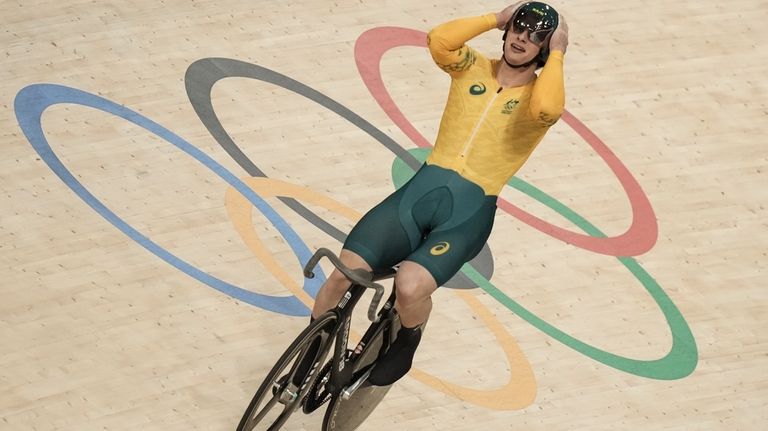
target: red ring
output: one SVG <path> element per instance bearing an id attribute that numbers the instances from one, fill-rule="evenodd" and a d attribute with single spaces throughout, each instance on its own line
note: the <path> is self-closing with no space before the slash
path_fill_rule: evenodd
<path id="1" fill-rule="evenodd" d="M 611 256 L 636 256 L 646 252 L 655 245 L 658 235 L 658 228 L 654 212 L 646 195 L 630 172 L 610 149 L 582 123 L 566 110 L 560 118 L 590 145 L 605 162 L 616 176 L 630 201 L 632 210 L 632 223 L 626 232 L 617 236 L 609 237 L 596 237 L 564 229 L 547 222 L 525 211 L 502 198 L 498 199 L 498 208 L 538 230 L 555 238 L 580 248 Z M 357 39 L 355 47 L 355 58 L 360 75 L 373 96 L 392 121 L 419 147 L 428 147 L 432 146 L 406 118 L 397 106 L 384 85 L 381 73 L 381 59 L 386 52 L 395 47 L 407 46 L 426 47 L 426 33 L 416 30 L 398 27 L 378 27 L 365 32 Z"/>

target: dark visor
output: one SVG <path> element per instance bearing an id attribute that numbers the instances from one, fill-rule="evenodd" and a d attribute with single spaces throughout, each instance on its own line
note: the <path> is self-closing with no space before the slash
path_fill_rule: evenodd
<path id="1" fill-rule="evenodd" d="M 511 29 L 514 33 L 519 34 L 527 30 L 529 33 L 529 40 L 534 43 L 539 45 L 543 43 L 546 38 L 554 29 L 554 23 L 543 13 L 539 14 L 536 10 L 519 10 L 513 20 Z"/>

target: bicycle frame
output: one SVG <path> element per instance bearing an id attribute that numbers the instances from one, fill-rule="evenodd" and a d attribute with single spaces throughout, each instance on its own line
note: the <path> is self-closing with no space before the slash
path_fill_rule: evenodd
<path id="1" fill-rule="evenodd" d="M 343 390 L 358 376 L 353 375 L 356 370 L 353 366 L 364 349 L 380 331 L 390 331 L 392 322 L 390 318 L 382 318 L 394 308 L 395 296 L 394 289 L 379 313 L 378 318 L 374 323 L 370 325 L 350 355 L 347 355 L 349 340 L 349 333 L 351 325 L 352 312 L 356 304 L 365 291 L 364 287 L 355 285 L 349 289 L 344 298 L 334 310 L 339 317 L 339 327 L 334 345 L 330 378 L 326 386 L 330 393 L 336 394 Z M 385 337 L 387 345 L 391 341 L 391 337 Z"/>
<path id="2" fill-rule="evenodd" d="M 353 283 L 336 306 L 330 311 L 337 315 L 337 323 L 333 330 L 336 337 L 333 347 L 332 363 L 329 380 L 326 384 L 326 388 L 332 395 L 337 395 L 352 383 L 354 371 L 353 365 L 359 356 L 379 331 L 389 331 L 384 342 L 388 344 L 393 340 L 394 335 L 391 331 L 393 323 L 388 317 L 394 306 L 396 297 L 394 288 L 381 310 L 376 312 L 379 303 L 384 291 L 382 286 L 374 282 L 385 279 L 391 278 L 396 274 L 396 270 L 392 268 L 372 273 L 360 270 L 351 270 L 345 267 L 335 255 L 329 251 L 321 248 L 313 256 L 307 264 L 304 272 L 306 276 L 310 278 L 314 276 L 311 270 L 318 262 L 321 257 L 325 256 Z M 376 290 L 367 317 L 373 322 L 369 327 L 353 351 L 351 355 L 347 356 L 347 350 L 353 310 L 365 292 L 369 288 Z M 320 358 L 326 357 L 327 352 L 321 352 Z M 359 379 L 358 385 L 365 379 Z"/>
<path id="3" fill-rule="evenodd" d="M 395 267 L 373 273 L 362 270 L 350 270 L 329 250 L 320 248 L 310 259 L 304 269 L 304 275 L 308 278 L 314 277 L 312 270 L 322 257 L 327 257 L 352 283 L 337 305 L 303 330 L 285 351 L 267 375 L 249 404 L 238 426 L 238 430 L 251 430 L 264 419 L 275 406 L 284 405 L 268 429 L 278 430 L 301 404 L 305 413 L 310 413 L 330 400 L 324 421 L 323 430 L 336 431 L 337 416 L 341 411 L 343 417 L 352 418 L 341 425 L 357 427 L 370 413 L 390 388 L 363 385 L 374 364 L 389 347 L 398 329 L 399 320 L 394 309 L 396 288 L 394 288 L 381 310 L 377 309 L 385 291 L 384 287 L 374 281 L 393 277 L 396 273 Z M 368 288 L 376 291 L 368 310 L 368 318 L 373 322 L 368 328 L 354 350 L 348 350 L 349 338 L 353 310 Z M 316 353 L 311 346 L 319 339 L 322 348 Z M 307 354 L 312 354 L 312 369 L 306 370 L 310 363 L 304 359 Z M 299 370 L 302 374 L 301 382 L 293 380 Z M 328 363 L 325 359 L 332 350 L 332 355 Z"/>

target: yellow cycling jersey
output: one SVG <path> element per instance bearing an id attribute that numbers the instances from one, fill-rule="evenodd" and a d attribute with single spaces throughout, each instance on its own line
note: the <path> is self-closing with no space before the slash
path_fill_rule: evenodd
<path id="1" fill-rule="evenodd" d="M 497 27 L 495 13 L 483 16 L 456 20 L 441 25 L 430 31 L 428 38 L 429 50 L 436 64 L 451 75 L 451 86 L 435 145 L 427 163 L 456 171 L 465 178 L 481 186 L 487 195 L 498 195 L 502 188 L 524 163 L 550 127 L 558 120 L 564 109 L 563 56 L 562 51 L 552 51 L 538 77 L 522 87 L 502 88 L 495 77 L 502 59 L 490 60 L 465 44 L 468 40 Z"/>

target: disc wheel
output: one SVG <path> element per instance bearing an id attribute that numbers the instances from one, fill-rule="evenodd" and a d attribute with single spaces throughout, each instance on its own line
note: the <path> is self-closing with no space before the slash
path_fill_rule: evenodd
<path id="1" fill-rule="evenodd" d="M 333 394 L 325 415 L 321 431 L 351 431 L 356 429 L 373 411 L 390 389 L 392 385 L 380 387 L 365 383 L 346 401 L 341 394 Z M 362 375 L 378 358 L 384 346 L 384 337 L 388 335 L 383 325 L 353 363 L 355 377 Z"/>

